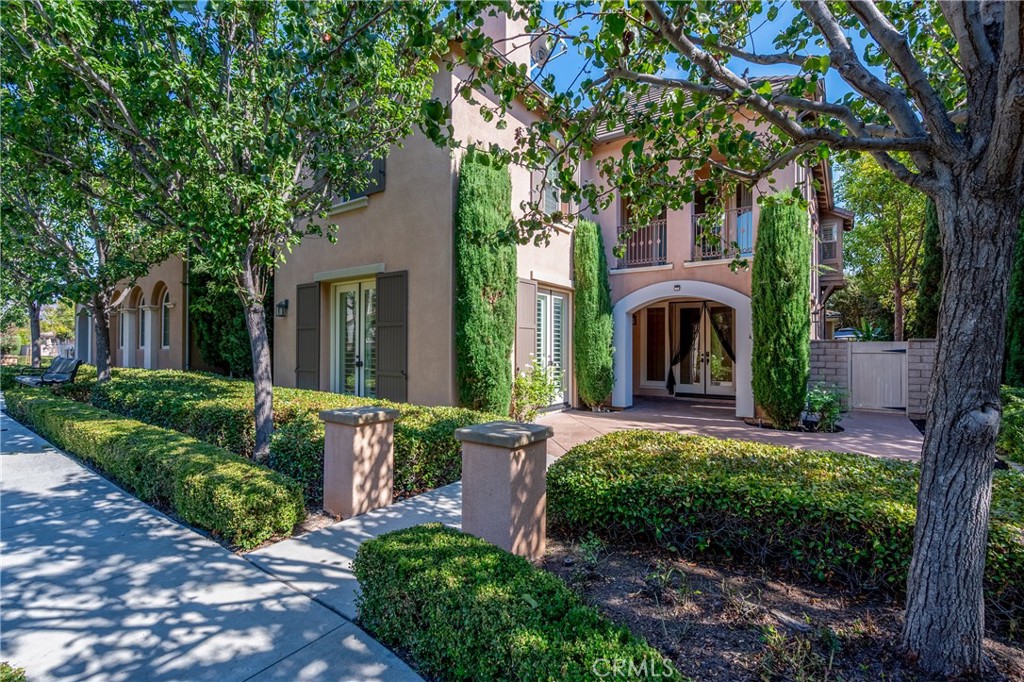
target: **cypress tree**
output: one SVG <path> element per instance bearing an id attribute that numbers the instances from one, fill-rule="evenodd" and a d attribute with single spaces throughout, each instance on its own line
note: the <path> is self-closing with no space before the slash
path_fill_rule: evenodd
<path id="1" fill-rule="evenodd" d="M 573 340 L 577 390 L 582 401 L 590 407 L 599 406 L 608 396 L 613 386 L 612 309 L 608 271 L 603 241 L 599 226 L 591 221 L 581 219 L 575 230 L 574 243 L 575 306 Z"/>
<path id="2" fill-rule="evenodd" d="M 1017 387 L 1024 387 L 1024 215 L 1022 215 L 1015 252 L 1013 269 L 1009 286 L 1008 299 L 1004 375 L 1006 384 Z"/>
<path id="3" fill-rule="evenodd" d="M 752 289 L 753 343 L 752 375 L 755 400 L 777 427 L 792 428 L 797 425 L 805 405 L 809 366 L 810 338 L 810 235 L 805 207 L 776 194 L 763 203 L 752 269 Z"/>
<path id="4" fill-rule="evenodd" d="M 941 248 L 941 240 L 936 207 L 932 199 L 928 198 L 926 204 L 926 219 L 922 250 L 923 250 L 919 277 L 917 303 L 917 321 L 916 325 L 917 335 L 922 338 L 936 338 L 938 318 L 941 299 L 943 262 Z"/>
<path id="5" fill-rule="evenodd" d="M 510 239 L 511 211 L 511 181 L 508 166 L 499 165 L 490 155 L 472 150 L 463 158 L 458 186 L 454 241 L 456 299 L 455 303 L 457 378 L 460 402 L 467 408 L 508 414 L 512 388 L 512 352 L 515 332 L 516 246 Z"/>

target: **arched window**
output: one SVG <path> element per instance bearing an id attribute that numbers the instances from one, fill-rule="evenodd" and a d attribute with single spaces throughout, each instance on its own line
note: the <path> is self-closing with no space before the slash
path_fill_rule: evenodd
<path id="1" fill-rule="evenodd" d="M 162 348 L 166 349 L 170 347 L 170 313 L 171 305 L 169 292 L 165 292 L 162 303 L 161 310 L 161 342 Z"/>
<path id="2" fill-rule="evenodd" d="M 145 323 L 147 311 L 143 308 L 146 304 L 144 297 L 139 300 L 138 310 L 139 328 L 138 334 L 139 342 L 139 348 L 145 348 L 146 344 L 145 330 L 147 325 Z"/>

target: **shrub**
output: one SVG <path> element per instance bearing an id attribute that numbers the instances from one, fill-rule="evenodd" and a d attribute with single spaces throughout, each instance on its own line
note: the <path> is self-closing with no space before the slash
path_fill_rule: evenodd
<path id="1" fill-rule="evenodd" d="M 456 481 L 461 477 L 461 449 L 454 437 L 454 429 L 505 417 L 458 408 L 417 406 L 325 392 L 274 387 L 274 418 L 276 427 L 268 466 L 302 483 L 307 503 L 317 507 L 322 501 L 323 429 L 318 413 L 322 410 L 377 405 L 397 408 L 401 413 L 395 424 L 395 496 L 404 497 Z M 124 416 L 185 433 L 205 442 L 223 447 L 247 458 L 251 456 L 254 440 L 252 383 L 211 374 L 165 370 L 149 370 L 114 368 L 112 381 L 96 384 L 94 371 L 86 373 L 87 378 L 76 386 L 62 387 L 59 392 L 73 391 L 74 397 Z"/>
<path id="2" fill-rule="evenodd" d="M 1001 392 L 1002 406 L 1002 415 L 1000 429 L 997 442 L 997 450 L 1004 458 L 1015 462 L 1024 465 L 1024 388 L 1012 388 L 1004 385 Z"/>
<path id="3" fill-rule="evenodd" d="M 511 397 L 512 371 L 510 360 L 514 343 L 516 307 L 516 245 L 509 240 L 511 222 L 511 180 L 507 164 L 499 164 L 491 155 L 471 150 L 463 159 L 460 171 L 455 226 L 455 307 L 457 374 L 460 403 L 465 407 L 507 414 Z"/>
<path id="4" fill-rule="evenodd" d="M 804 407 L 809 370 L 810 320 L 808 308 L 810 297 L 810 235 L 808 230 L 806 210 L 796 203 L 777 196 L 765 201 L 762 209 L 752 270 L 752 312 L 753 338 L 752 381 L 755 400 L 777 427 L 791 428 L 798 424 Z"/>
<path id="5" fill-rule="evenodd" d="M 843 405 L 845 392 L 836 386 L 818 382 L 807 394 L 807 410 L 815 419 L 817 423 L 816 430 L 830 433 L 835 431 L 837 425 L 845 411 Z"/>
<path id="6" fill-rule="evenodd" d="M 517 374 L 514 381 L 510 414 L 513 419 L 520 422 L 534 422 L 540 410 L 549 406 L 560 392 L 562 387 L 562 372 L 556 367 L 537 369 L 531 364 L 524 371 Z"/>
<path id="7" fill-rule="evenodd" d="M 441 680 L 596 680 L 595 667 L 619 659 L 655 667 L 661 679 L 681 679 L 677 672 L 666 664 L 662 655 L 633 636 L 626 628 L 612 624 L 593 608 L 586 605 L 555 576 L 533 567 L 530 563 L 484 541 L 434 523 L 387 534 L 361 545 L 353 566 L 362 591 L 359 601 L 361 624 L 386 645 L 406 653 L 422 674 Z"/>
<path id="8" fill-rule="evenodd" d="M 709 553 L 723 558 L 775 564 L 792 573 L 858 590 L 881 590 L 898 593 L 903 589 L 911 557 L 919 467 L 913 463 L 828 452 L 811 452 L 764 444 L 633 430 L 608 435 L 574 448 L 548 470 L 548 516 L 552 529 L 577 537 L 591 532 L 605 540 L 658 545 L 693 555 Z M 1024 615 L 1024 475 L 996 471 L 986 571 L 986 593 L 996 612 L 1018 619 Z"/>
<path id="9" fill-rule="evenodd" d="M 612 390 L 614 381 L 612 340 L 613 336 L 612 308 L 606 256 L 599 226 L 592 221 L 580 220 L 574 232 L 574 248 L 575 302 L 573 335 L 575 368 L 577 389 L 581 400 L 587 405 L 593 407 L 600 406 L 608 397 Z"/>
<path id="10" fill-rule="evenodd" d="M 107 411 L 55 396 L 44 390 L 13 390 L 5 394 L 7 407 L 14 417 L 30 426 L 50 441 L 87 461 L 144 501 L 170 509 L 187 522 L 244 549 L 251 548 L 276 535 L 288 535 L 304 517 L 302 496 L 298 485 L 288 478 L 227 451 L 179 433 L 115 415 Z"/>
<path id="11" fill-rule="evenodd" d="M 1004 370 L 1004 381 L 1010 386 L 1024 388 L 1024 214 L 1022 214 L 1009 285 L 1007 305 L 1007 317 Z"/>

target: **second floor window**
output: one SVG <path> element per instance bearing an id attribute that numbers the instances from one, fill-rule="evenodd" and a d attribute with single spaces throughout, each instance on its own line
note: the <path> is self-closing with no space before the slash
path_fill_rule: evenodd
<path id="1" fill-rule="evenodd" d="M 837 257 L 837 229 L 835 224 L 827 223 L 821 226 L 820 231 L 821 261 L 834 261 Z"/>

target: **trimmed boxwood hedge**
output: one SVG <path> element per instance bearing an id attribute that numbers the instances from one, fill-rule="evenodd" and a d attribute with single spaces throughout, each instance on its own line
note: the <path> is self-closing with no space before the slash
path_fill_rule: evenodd
<path id="1" fill-rule="evenodd" d="M 360 624 L 386 645 L 406 654 L 423 675 L 442 680 L 593 680 L 606 675 L 614 661 L 633 662 L 635 672 L 645 665 L 650 677 L 671 680 L 683 679 L 664 656 L 584 603 L 555 576 L 484 541 L 435 523 L 385 534 L 360 546 L 353 567 L 361 589 L 359 604 Z M 645 677 L 634 673 L 629 678 Z"/>
<path id="2" fill-rule="evenodd" d="M 20 389 L 5 392 L 7 410 L 15 418 L 29 425 L 46 439 L 89 462 L 142 500 L 171 510 L 185 521 L 243 549 L 249 549 L 276 535 L 289 535 L 305 515 L 301 490 L 295 481 L 225 450 L 173 431 L 149 425 L 60 397 L 40 389 Z"/>
<path id="3" fill-rule="evenodd" d="M 318 415 L 321 410 L 373 405 L 392 407 L 401 413 L 395 424 L 395 495 L 401 498 L 457 481 L 461 476 L 461 448 L 453 433 L 458 428 L 503 418 L 497 415 L 458 408 L 420 406 L 325 392 L 274 387 L 274 413 L 275 429 L 268 466 L 301 482 L 308 505 L 318 506 L 322 503 L 323 427 Z M 153 425 L 173 429 L 250 458 L 254 441 L 252 383 L 205 373 L 117 368 L 110 382 L 95 383 L 95 372 L 87 373 L 84 381 L 58 389 L 59 393 Z"/>
<path id="4" fill-rule="evenodd" d="M 897 594 L 903 591 L 912 551 L 919 467 L 912 463 L 841 453 L 801 451 L 780 446 L 649 431 L 626 431 L 604 436 L 574 448 L 548 469 L 548 518 L 552 530 L 572 537 L 591 532 L 610 541 L 658 545 L 690 555 L 709 554 L 724 558 L 776 564 L 796 574 L 858 590 L 884 590 Z M 986 596 L 996 615 L 1020 620 L 1024 615 L 1024 475 L 998 470 L 995 476 L 986 571 Z"/>

